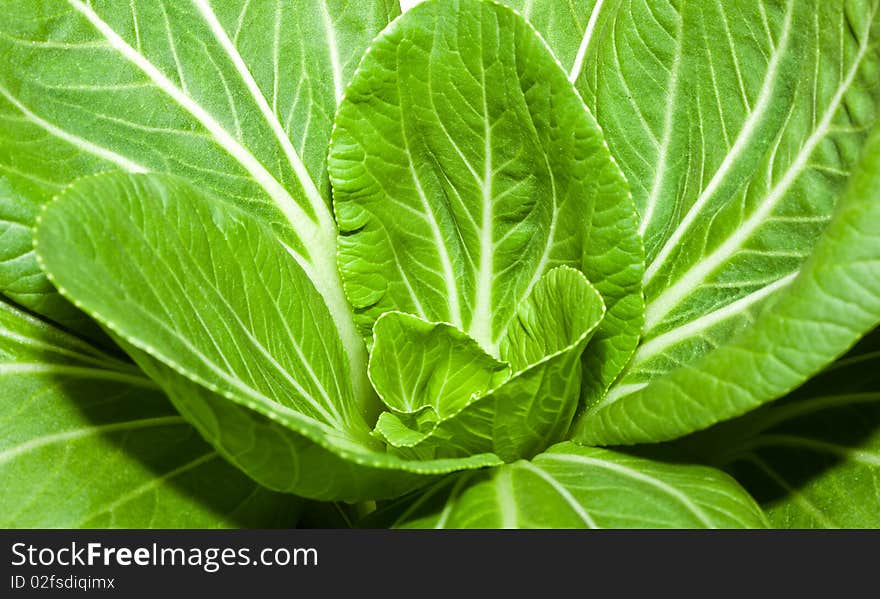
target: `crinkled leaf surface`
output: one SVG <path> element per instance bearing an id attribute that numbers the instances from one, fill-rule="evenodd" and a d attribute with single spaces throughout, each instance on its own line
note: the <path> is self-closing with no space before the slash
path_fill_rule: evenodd
<path id="1" fill-rule="evenodd" d="M 589 350 L 598 357 L 588 370 L 587 383 L 596 395 L 615 377 L 634 348 L 640 330 L 642 253 L 635 212 L 623 177 L 607 151 L 600 129 L 542 40 L 516 13 L 498 4 L 472 0 L 432 0 L 410 10 L 377 38 L 352 81 L 337 117 L 329 163 L 339 228 L 339 261 L 347 294 L 358 313 L 358 323 L 366 336 L 381 313 L 398 309 L 429 321 L 450 323 L 466 332 L 497 358 L 501 341 L 517 307 L 548 269 L 564 264 L 582 269 L 608 304 L 608 316 Z"/>
<path id="2" fill-rule="evenodd" d="M 170 405 L 155 385 L 133 366 L 122 362 L 5 303 L 0 303 L 0 449 L 0 524 L 5 527 L 28 528 L 153 528 L 269 527 L 294 525 L 303 501 L 268 491 L 225 462 Z"/>
<path id="3" fill-rule="evenodd" d="M 0 171 L 9 184 L 0 188 L 0 236 L 11 243 L 2 250 L 8 265 L 0 270 L 0 289 L 28 306 L 66 323 L 77 317 L 69 307 L 58 305 L 38 268 L 27 236 L 8 233 L 8 229 L 32 225 L 37 208 L 77 177 L 109 170 L 168 172 L 179 175 L 271 224 L 325 297 L 350 354 L 367 362 L 350 319 L 335 269 L 335 227 L 329 205 L 329 184 L 326 173 L 327 145 L 338 100 L 370 39 L 399 11 L 387 0 L 272 1 L 226 0 L 159 1 L 3 0 L 0 4 Z"/>
<path id="4" fill-rule="evenodd" d="M 512 323 L 500 345 L 502 358 L 512 366 L 514 374 L 494 388 L 474 387 L 467 402 L 454 412 L 434 411 L 436 418 L 427 420 L 423 414 L 401 415 L 382 413 L 377 431 L 402 455 L 422 459 L 462 456 L 490 452 L 508 461 L 532 456 L 565 437 L 578 405 L 581 377 L 580 358 L 590 337 L 601 321 L 605 310 L 600 296 L 579 271 L 566 267 L 550 270 L 538 283 L 529 298 L 518 307 Z"/>
<path id="5" fill-rule="evenodd" d="M 731 472 L 760 501 L 773 525 L 782 528 L 880 528 L 880 367 L 880 334 L 875 333 L 821 375 L 780 403 L 764 407 L 736 420 L 712 428 L 686 441 L 702 455 Z"/>
<path id="6" fill-rule="evenodd" d="M 598 448 L 587 448 L 564 442 L 529 461 L 520 461 L 489 470 L 451 476 L 417 494 L 395 502 L 364 523 L 369 526 L 389 526 L 407 528 L 749 528 L 766 526 L 765 517 L 753 499 L 732 479 L 721 471 L 703 466 L 667 463 Z"/>
<path id="7" fill-rule="evenodd" d="M 37 250 L 44 267 L 60 291 L 134 349 L 157 361 L 155 367 L 138 358 L 160 382 L 178 407 L 224 455 L 268 487 L 317 498 L 352 500 L 389 495 L 402 485 L 400 478 L 418 479 L 403 472 L 411 469 L 427 474 L 498 461 L 488 455 L 461 462 L 410 463 L 382 453 L 380 444 L 370 436 L 367 422 L 374 408 L 358 403 L 354 397 L 347 359 L 322 298 L 271 231 L 246 213 L 220 203 L 179 178 L 166 175 L 108 174 L 81 180 L 46 208 L 37 231 Z M 266 461 L 266 451 L 291 453 L 289 460 Z M 331 461 L 352 463 L 336 470 L 319 467 Z M 261 448 L 246 452 L 256 438 Z M 273 428 L 273 435 L 257 434 L 264 428 Z M 308 461 L 312 454 L 321 457 L 314 465 Z"/>
<path id="8" fill-rule="evenodd" d="M 772 303 L 760 312 L 750 327 L 716 350 L 652 382 L 649 386 L 589 414 L 583 420 L 578 439 L 596 444 L 623 444 L 671 439 L 743 413 L 784 395 L 824 368 L 830 359 L 843 354 L 865 333 L 880 324 L 880 132 L 876 132 L 866 145 L 864 157 L 852 176 L 849 190 L 842 199 L 836 216 L 800 273 Z"/>
<path id="9" fill-rule="evenodd" d="M 370 378 L 381 399 L 388 409 L 401 413 L 414 413 L 429 407 L 437 417 L 445 418 L 459 411 L 474 395 L 484 393 L 510 377 L 510 366 L 485 353 L 477 342 L 455 327 L 444 323 L 431 323 L 414 316 L 397 312 L 391 312 L 380 316 L 373 330 L 374 340 L 369 362 Z"/>

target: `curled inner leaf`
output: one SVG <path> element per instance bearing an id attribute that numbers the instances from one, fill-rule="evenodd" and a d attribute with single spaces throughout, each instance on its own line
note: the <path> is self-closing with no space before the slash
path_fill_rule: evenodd
<path id="1" fill-rule="evenodd" d="M 413 459 L 465 456 L 489 451 L 508 461 L 535 454 L 562 438 L 567 431 L 577 407 L 581 380 L 580 356 L 605 314 L 603 299 L 580 272 L 565 266 L 550 271 L 540 280 L 531 294 L 518 308 L 500 343 L 502 363 L 482 352 L 476 342 L 449 325 L 428 323 L 414 316 L 393 313 L 381 317 L 374 331 L 376 340 L 370 362 L 371 379 L 391 411 L 381 414 L 374 432 L 390 445 L 391 451 Z M 445 363 L 457 369 L 439 368 L 431 360 L 438 352 L 445 356 Z M 409 370 L 400 370 L 400 356 L 407 356 Z M 424 345 L 430 335 L 433 346 Z"/>

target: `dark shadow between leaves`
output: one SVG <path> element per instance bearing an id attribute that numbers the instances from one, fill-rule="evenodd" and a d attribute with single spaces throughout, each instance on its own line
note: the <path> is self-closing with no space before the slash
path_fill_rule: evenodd
<path id="1" fill-rule="evenodd" d="M 657 450 L 677 454 L 680 459 L 696 461 L 723 468 L 736 478 L 762 505 L 769 506 L 803 490 L 815 481 L 848 461 L 842 452 L 823 451 L 821 444 L 844 448 L 859 448 L 880 433 L 880 330 L 874 330 L 838 361 L 785 398 L 742 416 L 661 446 Z"/>
<path id="2" fill-rule="evenodd" d="M 172 487 L 174 492 L 190 500 L 234 528 L 290 528 L 296 526 L 304 501 L 296 496 L 273 492 L 260 486 L 217 454 L 192 426 L 183 422 L 133 430 L 99 433 L 107 443 L 137 462 L 155 478 Z M 84 385 L 82 380 L 59 376 L 54 381 L 67 395 L 90 426 L 100 426 L 123 421 L 179 416 L 162 392 L 149 390 L 126 394 L 122 384 L 110 383 L 102 386 L 103 397 L 94 397 L 95 384 Z M 184 522 L 174 522 L 170 527 L 186 527 Z M 167 527 L 161 522 L 156 522 L 159 527 Z"/>

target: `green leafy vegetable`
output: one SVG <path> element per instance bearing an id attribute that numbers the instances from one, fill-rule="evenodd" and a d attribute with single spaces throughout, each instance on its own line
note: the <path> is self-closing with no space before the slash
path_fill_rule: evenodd
<path id="1" fill-rule="evenodd" d="M 12 204 L 2 211 L 22 216 L 0 226 L 33 225 L 34 210 L 77 177 L 116 168 L 134 173 L 167 172 L 183 176 L 200 187 L 214 192 L 219 200 L 244 209 L 269 224 L 324 297 L 352 359 L 367 363 L 351 323 L 333 262 L 336 228 L 331 214 L 325 152 L 337 103 L 368 42 L 397 11 L 384 0 L 321 3 L 177 2 L 86 3 L 81 0 L 5 0 L 0 6 L 0 56 L 5 66 L 0 73 L 0 118 L 3 122 L 1 172 L 9 180 L 15 195 L 0 195 L 0 206 Z M 65 323 L 73 317 L 69 309 L 56 307 L 40 274 L 27 238 L 20 238 L 6 251 L 21 257 L 0 285 L 23 287 L 14 298 Z M 366 379 L 355 382 L 366 393 Z"/>
<path id="2" fill-rule="evenodd" d="M 880 0 L 706 2 L 626 0 L 430 0 L 400 9 L 392 0 L 158 1 L 0 0 L 0 473 L 0 521 L 7 527 L 290 527 L 305 513 L 305 524 L 413 527 L 878 527 L 879 500 L 877 335 L 862 339 L 880 324 Z"/>
<path id="3" fill-rule="evenodd" d="M 374 328 L 374 342 L 369 365 L 371 380 L 384 404 L 395 413 L 412 414 L 425 410 L 437 417 L 446 418 L 461 409 L 475 393 L 485 392 L 510 377 L 510 366 L 485 353 L 476 341 L 451 325 L 439 323 L 430 323 L 412 315 L 398 312 L 387 312 L 379 319 Z"/>

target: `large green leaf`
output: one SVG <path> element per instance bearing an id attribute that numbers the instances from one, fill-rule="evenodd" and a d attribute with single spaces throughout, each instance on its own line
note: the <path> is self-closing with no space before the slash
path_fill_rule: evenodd
<path id="1" fill-rule="evenodd" d="M 590 413 L 583 419 L 579 440 L 599 444 L 627 444 L 671 439 L 741 414 L 784 395 L 824 368 L 832 359 L 844 353 L 866 332 L 880 324 L 880 134 L 879 130 L 866 145 L 864 157 L 851 178 L 850 186 L 834 219 L 800 273 L 776 299 L 759 313 L 750 327 L 714 351 L 654 381 L 645 388 Z"/>
<path id="2" fill-rule="evenodd" d="M 336 430 L 311 425 L 296 414 L 276 409 L 252 409 L 191 381 L 143 352 L 129 345 L 126 349 L 131 352 L 150 377 L 160 382 L 178 409 L 206 438 L 210 439 L 225 457 L 268 487 L 320 500 L 343 501 L 357 501 L 395 497 L 430 481 L 438 475 L 462 469 L 478 468 L 502 463 L 496 456 L 484 454 L 460 459 L 419 461 L 407 461 L 379 451 L 375 446 L 367 446 Z"/>
<path id="3" fill-rule="evenodd" d="M 391 504 L 366 521 L 365 525 L 410 528 L 757 528 L 767 525 L 765 517 L 752 498 L 732 479 L 719 470 L 702 466 L 667 463 L 597 448 L 586 448 L 564 442 L 528 461 L 522 461 L 485 471 L 453 475 L 419 493 Z"/>
<path id="4" fill-rule="evenodd" d="M 880 101 L 877 0 L 856 0 L 815 3 L 791 1 L 755 2 L 744 0 L 711 3 L 679 1 L 607 0 L 572 4 L 568 20 L 557 3 L 509 2 L 524 10 L 528 4 L 532 22 L 544 32 L 561 58 L 579 57 L 570 74 L 603 128 L 612 151 L 627 176 L 639 210 L 647 254 L 645 336 L 625 375 L 610 392 L 606 403 L 623 398 L 659 377 L 706 354 L 750 326 L 765 303 L 796 278 L 829 219 L 875 119 Z"/>
<path id="5" fill-rule="evenodd" d="M 111 331 L 164 388 L 180 411 L 230 460 L 268 487 L 320 499 L 359 500 L 393 495 L 427 475 L 499 462 L 493 455 L 445 462 L 409 462 L 385 454 L 366 423 L 375 417 L 375 405 L 359 403 L 354 396 L 347 358 L 322 298 L 273 233 L 245 212 L 226 206 L 179 178 L 167 175 L 132 175 L 117 173 L 82 179 L 47 207 L 37 228 L 36 247 L 43 266 L 60 292 Z"/>
<path id="6" fill-rule="evenodd" d="M 68 528 L 82 527 L 167 528 L 248 527 L 290 526 L 296 522 L 302 500 L 265 490 L 223 460 L 173 408 L 149 379 L 131 365 L 119 361 L 0 301 L 0 480 L 0 523 L 3 527 Z"/>
<path id="7" fill-rule="evenodd" d="M 623 177 L 608 152 L 599 127 L 541 39 L 517 14 L 496 3 L 471 0 L 431 0 L 408 11 L 373 42 L 348 90 L 337 117 L 329 163 L 339 228 L 339 261 L 347 294 L 358 314 L 357 321 L 366 336 L 381 313 L 395 310 L 410 313 L 429 321 L 449 323 L 468 333 L 494 356 L 517 307 L 547 270 L 563 264 L 581 269 L 604 297 L 609 314 L 592 343 L 587 385 L 597 397 L 616 376 L 633 351 L 641 328 L 642 305 L 640 284 L 643 262 L 634 209 Z"/>
<path id="8" fill-rule="evenodd" d="M 166 362 L 178 364 L 219 390 L 231 394 L 257 388 L 280 404 L 322 424 L 357 434 L 372 406 L 355 404 L 348 361 L 329 313 L 311 282 L 288 256 L 269 231 L 233 208 L 221 206 L 184 180 L 164 175 L 128 175 L 119 173 L 82 179 L 46 209 L 37 228 L 37 251 L 48 274 L 58 288 L 114 332 L 157 348 Z"/>
<path id="9" fill-rule="evenodd" d="M 666 151 L 653 176 L 643 220 L 649 259 L 645 279 L 647 301 L 645 342 L 641 345 L 619 390 L 622 395 L 715 347 L 751 324 L 764 301 L 794 280 L 827 223 L 859 155 L 880 103 L 877 2 L 859 0 L 827 3 L 768 3 L 740 2 L 715 6 L 691 2 L 682 10 L 681 68 L 677 81 L 682 101 L 669 100 L 684 112 L 671 118 Z M 757 49 L 753 41 L 755 27 L 766 19 L 770 28 Z M 730 50 L 714 41 L 727 38 Z"/>
<path id="10" fill-rule="evenodd" d="M 690 446 L 717 465 L 725 467 L 741 481 L 763 505 L 773 526 L 784 528 L 880 528 L 880 367 L 880 334 L 875 333 L 817 378 L 782 402 L 764 407 L 736 420 L 712 428 L 688 440 Z"/>
<path id="11" fill-rule="evenodd" d="M 26 304 L 66 323 L 77 316 L 70 309 L 57 306 L 35 262 L 28 237 L 7 235 L 8 227 L 31 226 L 37 208 L 79 176 L 115 169 L 133 172 L 157 171 L 180 175 L 272 225 L 326 300 L 350 354 L 367 360 L 351 321 L 335 268 L 335 227 L 329 205 L 329 184 L 326 173 L 327 146 L 337 103 L 369 40 L 399 11 L 387 0 L 271 1 L 161 1 L 3 0 L 0 4 L 0 169 L 9 185 L 0 189 L 0 235 L 11 244 L 3 247 L 4 260 L 16 259 L 15 268 L 0 269 L 0 289 Z"/>
<path id="12" fill-rule="evenodd" d="M 581 377 L 581 355 L 589 339 L 601 321 L 605 310 L 600 296 L 579 271 L 566 267 L 559 267 L 548 272 L 537 284 L 528 299 L 518 307 L 514 320 L 500 344 L 502 357 L 512 368 L 512 374 L 495 386 L 491 386 L 497 370 L 490 370 L 468 395 L 458 395 L 458 406 L 441 406 L 435 410 L 428 396 L 408 414 L 382 413 L 376 430 L 402 455 L 417 459 L 464 456 L 482 453 L 494 453 L 506 461 L 532 457 L 552 444 L 565 438 L 578 405 Z M 384 368 L 394 368 L 396 364 L 389 362 Z M 409 351 L 420 351 L 410 346 Z"/>

